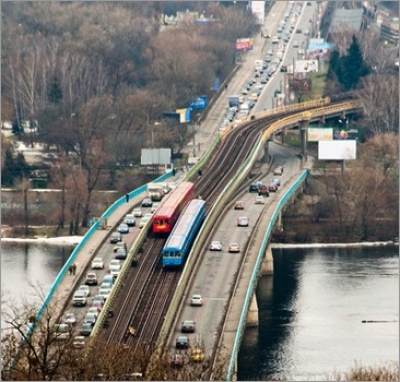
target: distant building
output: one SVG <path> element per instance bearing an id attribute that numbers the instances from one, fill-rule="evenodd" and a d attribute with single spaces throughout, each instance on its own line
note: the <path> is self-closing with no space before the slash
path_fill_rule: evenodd
<path id="1" fill-rule="evenodd" d="M 359 9 L 350 9 L 352 10 L 344 9 L 336 9 L 333 15 L 328 34 L 328 40 L 331 35 L 337 33 L 342 33 L 347 31 L 352 32 L 358 32 L 362 30 L 363 26 L 363 9 L 361 8 Z"/>

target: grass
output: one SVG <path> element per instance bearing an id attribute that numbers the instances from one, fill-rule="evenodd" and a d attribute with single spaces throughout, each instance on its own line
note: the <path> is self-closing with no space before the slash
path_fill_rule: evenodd
<path id="1" fill-rule="evenodd" d="M 320 63 L 319 66 L 319 71 L 316 73 L 312 74 L 312 94 L 314 99 L 318 98 L 323 96 L 326 82 L 326 78 L 329 68 L 329 67 L 328 63 L 324 63 L 323 66 L 323 70 L 322 71 L 322 66 Z"/>

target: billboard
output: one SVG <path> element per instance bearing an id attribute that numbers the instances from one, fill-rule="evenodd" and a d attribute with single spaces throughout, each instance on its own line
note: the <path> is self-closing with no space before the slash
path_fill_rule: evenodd
<path id="1" fill-rule="evenodd" d="M 356 128 L 349 129 L 337 128 L 333 128 L 333 139 L 336 140 L 355 140 L 359 141 L 360 139 L 360 131 Z"/>
<path id="2" fill-rule="evenodd" d="M 241 38 L 236 40 L 236 44 L 235 44 L 237 52 L 238 51 L 244 51 L 253 50 L 254 40 L 253 38 Z"/>
<path id="3" fill-rule="evenodd" d="M 327 61 L 329 60 L 330 54 L 334 47 L 332 43 L 328 43 L 326 42 L 322 39 L 310 39 L 309 46 L 308 44 L 307 51 L 307 58 L 310 59 L 316 59 L 320 60 Z"/>
<path id="4" fill-rule="evenodd" d="M 322 141 L 328 141 L 333 139 L 333 130 L 332 128 L 314 127 L 308 127 L 307 132 L 307 139 L 309 142 Z"/>
<path id="5" fill-rule="evenodd" d="M 295 73 L 303 73 L 314 72 L 318 72 L 318 60 L 297 60 L 295 63 Z"/>
<path id="6" fill-rule="evenodd" d="M 251 1 L 251 10 L 253 14 L 257 17 L 258 23 L 258 24 L 263 25 L 264 25 L 265 21 L 265 1 Z"/>
<path id="7" fill-rule="evenodd" d="M 181 123 L 185 123 L 190 122 L 191 118 L 191 108 L 186 108 L 182 109 L 176 109 L 176 113 L 179 114 L 179 122 Z"/>
<path id="8" fill-rule="evenodd" d="M 318 160 L 352 160 L 356 159 L 356 140 L 331 140 L 329 141 L 318 141 Z"/>
<path id="9" fill-rule="evenodd" d="M 141 165 L 166 165 L 171 163 L 171 149 L 169 148 L 146 149 L 143 148 L 141 151 Z"/>

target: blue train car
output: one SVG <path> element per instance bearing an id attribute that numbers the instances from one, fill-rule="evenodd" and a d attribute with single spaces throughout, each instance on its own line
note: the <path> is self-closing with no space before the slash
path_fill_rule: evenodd
<path id="1" fill-rule="evenodd" d="M 170 267 L 178 267 L 182 266 L 190 250 L 192 244 L 205 218 L 205 200 L 194 199 L 189 202 L 179 218 L 162 251 L 162 255 L 163 267 L 167 268 Z"/>

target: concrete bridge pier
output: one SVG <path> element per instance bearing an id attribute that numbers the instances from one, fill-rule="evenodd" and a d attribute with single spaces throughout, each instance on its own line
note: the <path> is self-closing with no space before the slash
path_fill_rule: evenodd
<path id="1" fill-rule="evenodd" d="M 264 276 L 267 275 L 272 275 L 273 273 L 273 259 L 272 250 L 269 244 L 266 250 L 265 255 L 260 267 L 260 275 Z M 280 213 L 278 219 L 277 224 L 280 228 L 279 222 L 282 222 L 281 215 Z"/>
<path id="2" fill-rule="evenodd" d="M 249 327 L 253 327 L 258 326 L 259 322 L 258 313 L 258 306 L 256 296 L 257 295 L 253 294 L 249 308 L 247 315 L 246 326 Z"/>

